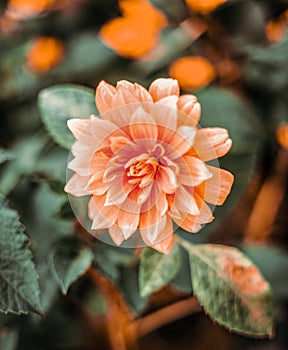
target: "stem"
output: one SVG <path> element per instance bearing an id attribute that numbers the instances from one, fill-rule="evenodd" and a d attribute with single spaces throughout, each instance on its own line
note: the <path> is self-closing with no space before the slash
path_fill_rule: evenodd
<path id="1" fill-rule="evenodd" d="M 267 178 L 262 187 L 255 202 L 252 212 L 250 216 L 244 237 L 246 242 L 263 242 L 267 240 L 272 231 L 273 225 L 274 223 L 285 193 L 286 179 L 288 168 L 288 152 L 284 149 L 280 149 L 276 158 L 274 167 L 271 175 Z"/>
<path id="2" fill-rule="evenodd" d="M 140 338 L 164 326 L 177 320 L 192 314 L 197 313 L 201 311 L 201 307 L 195 296 L 182 300 L 171 305 L 165 307 L 155 312 L 137 320 L 134 323 L 136 327 L 138 338 Z"/>

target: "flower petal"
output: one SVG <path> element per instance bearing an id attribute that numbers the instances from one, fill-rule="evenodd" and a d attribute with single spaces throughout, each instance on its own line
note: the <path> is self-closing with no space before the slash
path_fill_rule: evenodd
<path id="1" fill-rule="evenodd" d="M 95 98 L 96 105 L 100 114 L 104 113 L 110 109 L 112 108 L 112 103 L 114 95 L 115 97 L 116 92 L 116 88 L 112 85 L 111 85 L 105 82 L 107 81 L 102 80 L 98 85 L 96 89 L 96 93 Z"/>
<path id="2" fill-rule="evenodd" d="M 232 141 L 229 137 L 228 131 L 223 128 L 218 128 L 205 128 L 198 130 L 195 137 L 194 146 L 194 150 L 199 158 L 204 161 L 208 161 L 214 159 L 224 156 L 230 149 L 232 145 Z"/>
<path id="3" fill-rule="evenodd" d="M 118 224 L 120 228 L 121 228 L 124 235 L 125 239 L 128 239 L 137 229 L 139 221 L 139 211 L 135 213 L 136 212 L 129 212 L 124 210 L 120 210 L 119 212 L 118 219 Z"/>
<path id="4" fill-rule="evenodd" d="M 146 113 L 142 108 L 138 108 L 131 119 L 131 123 L 129 127 L 130 134 L 133 141 L 140 145 L 145 146 L 149 149 L 153 148 L 157 140 L 158 133 L 158 129 L 156 124 L 150 114 Z"/>
<path id="5" fill-rule="evenodd" d="M 73 175 L 72 176 L 67 183 L 64 189 L 65 191 L 66 192 L 71 194 L 77 197 L 84 196 L 90 194 L 90 193 L 87 189 L 87 185 L 89 178 L 85 176 L 84 177 L 79 175 L 77 173 Z"/>
<path id="6" fill-rule="evenodd" d="M 176 177 L 173 171 L 168 167 L 163 166 L 159 166 L 156 175 L 155 179 L 156 181 L 159 185 L 162 191 L 166 193 L 171 194 L 175 192 L 177 187 L 177 182 Z"/>
<path id="7" fill-rule="evenodd" d="M 180 212 L 188 213 L 192 215 L 199 215 L 199 209 L 194 197 L 193 193 L 189 193 L 185 188 L 184 186 L 180 185 L 177 189 L 173 203 Z"/>
<path id="8" fill-rule="evenodd" d="M 140 102 L 148 103 L 152 103 L 153 101 L 151 96 L 147 90 L 143 87 L 140 85 L 136 83 L 132 84 L 131 82 L 124 80 L 122 80 L 117 82 L 117 87 L 121 86 L 125 88 L 131 92 L 137 99 Z"/>
<path id="9" fill-rule="evenodd" d="M 199 188 L 203 187 L 200 193 L 197 189 L 197 191 L 204 200 L 211 204 L 218 205 L 222 205 L 225 201 L 229 193 L 230 193 L 234 178 L 233 174 L 223 169 L 221 169 L 211 166 L 207 166 L 212 175 L 212 177 L 202 186 Z"/>
<path id="10" fill-rule="evenodd" d="M 168 254 L 170 251 L 172 247 L 175 240 L 175 238 L 173 232 L 173 224 L 171 218 L 167 217 L 166 222 L 166 224 L 164 228 L 159 234 L 159 236 L 157 240 L 157 244 L 151 245 L 147 241 L 147 245 L 150 245 L 150 247 L 164 254 Z M 141 238 L 144 240 L 145 236 Z"/>
<path id="11" fill-rule="evenodd" d="M 196 134 L 196 129 L 188 126 L 180 126 L 174 134 L 172 138 L 169 142 L 169 148 L 166 153 L 165 155 L 172 160 L 178 158 L 184 154 L 189 150 L 192 148 L 194 142 L 194 138 Z"/>
<path id="12" fill-rule="evenodd" d="M 106 195 L 102 195 L 100 196 L 92 196 L 88 204 L 88 215 L 92 222 L 92 227 L 90 228 L 97 230 L 108 228 L 112 226 L 114 224 L 118 217 L 119 212 L 119 208 L 118 207 L 113 205 L 109 206 L 105 206 Z"/>
<path id="13" fill-rule="evenodd" d="M 206 166 L 203 161 L 198 158 L 193 157 L 189 156 L 184 156 L 178 159 L 177 160 L 177 164 L 179 165 L 180 173 L 178 177 L 179 182 L 185 185 L 194 187 L 199 185 L 204 181 L 205 181 L 213 176 L 212 175 Z"/>
<path id="14" fill-rule="evenodd" d="M 114 97 L 116 93 L 116 88 L 113 86 L 102 80 L 98 85 L 96 89 L 96 94 L 95 99 L 96 105 L 100 114 L 104 113 L 110 109 L 112 108 L 112 102 Z"/>
<path id="15" fill-rule="evenodd" d="M 84 119 L 72 118 L 74 119 L 70 119 L 67 121 L 67 125 L 70 130 L 75 138 L 78 139 L 78 137 L 88 126 L 91 122 L 91 119 Z"/>
<path id="16" fill-rule="evenodd" d="M 123 233 L 120 227 L 116 224 L 108 228 L 108 233 L 109 231 L 110 236 L 113 241 L 117 246 L 121 245 L 125 238 Z"/>
<path id="17" fill-rule="evenodd" d="M 157 242 L 160 234 L 164 229 L 166 224 L 167 216 L 165 215 L 161 217 L 156 205 L 149 210 L 145 212 L 140 214 L 139 227 L 141 236 L 144 242 L 149 242 L 149 244 L 153 244 Z"/>
<path id="18" fill-rule="evenodd" d="M 168 78 L 160 78 L 153 81 L 148 90 L 154 101 L 157 101 L 167 96 L 174 95 L 179 96 L 180 91 L 179 86 L 177 80 L 172 79 Z"/>
<path id="19" fill-rule="evenodd" d="M 201 111 L 201 107 L 195 96 L 191 95 L 184 95 L 180 96 L 177 102 L 177 106 L 179 111 L 183 113 L 179 113 L 178 120 L 179 124 L 177 125 L 186 125 L 195 127 L 198 123 L 200 118 Z"/>

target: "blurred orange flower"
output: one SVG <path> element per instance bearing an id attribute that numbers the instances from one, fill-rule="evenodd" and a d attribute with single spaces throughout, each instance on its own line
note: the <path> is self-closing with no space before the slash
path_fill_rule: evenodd
<path id="1" fill-rule="evenodd" d="M 96 88 L 96 105 L 102 118 L 92 116 L 88 119 L 69 119 L 68 126 L 77 140 L 72 147 L 73 160 L 67 166 L 75 172 L 66 185 L 65 191 L 75 196 L 90 195 L 88 214 L 92 222 L 92 229 L 97 231 L 107 229 L 113 241 L 119 245 L 139 230 L 143 242 L 164 253 L 168 253 L 174 241 L 172 220 L 179 226 L 190 232 L 198 232 L 203 225 L 214 220 L 211 209 L 207 204 L 222 205 L 229 193 L 233 182 L 233 175 L 228 171 L 206 164 L 206 162 L 223 156 L 230 150 L 232 142 L 226 129 L 216 127 L 200 129 L 196 128 L 200 117 L 200 104 L 194 95 L 179 95 L 179 86 L 177 80 L 160 78 L 151 83 L 148 91 L 140 85 L 126 81 L 119 81 L 115 87 L 103 81 Z"/>
<path id="2" fill-rule="evenodd" d="M 276 138 L 278 142 L 283 148 L 287 148 L 288 150 L 288 124 L 284 125 L 282 125 L 277 128 L 276 133 Z"/>
<path id="3" fill-rule="evenodd" d="M 137 58 L 142 56 L 153 48 L 157 42 L 159 33 L 167 24 L 167 19 L 160 11 L 155 8 L 146 0 L 122 0 L 118 2 L 124 16 L 115 18 L 104 25 L 101 29 L 99 34 L 103 41 L 120 55 L 129 58 Z"/>
<path id="4" fill-rule="evenodd" d="M 18 18 L 24 18 L 26 17 L 35 15 L 43 11 L 44 11 L 52 5 L 55 1 L 56 0 L 9 0 L 7 6 L 7 10 L 10 16 L 12 16 Z"/>
<path id="5" fill-rule="evenodd" d="M 224 3 L 229 0 L 186 0 L 186 2 L 191 11 L 205 15 L 211 12 Z"/>
<path id="6" fill-rule="evenodd" d="M 61 41 L 55 38 L 51 37 L 41 37 L 36 39 L 33 44 L 28 53 L 27 60 L 27 66 L 32 70 L 39 73 L 48 71 L 49 70 L 60 62 L 63 56 L 64 50 L 63 45 Z"/>
<path id="7" fill-rule="evenodd" d="M 266 25 L 265 30 L 266 35 L 267 39 L 271 42 L 276 42 L 281 40 L 284 38 L 285 32 L 288 26 L 288 10 L 287 10 L 278 17 L 274 19 L 269 20 Z"/>
<path id="8" fill-rule="evenodd" d="M 169 71 L 169 75 L 173 78 L 178 80 L 180 87 L 184 90 L 189 90 L 201 88 L 207 85 L 213 81 L 216 76 L 216 72 L 213 66 L 208 60 L 203 57 L 199 56 L 187 56 L 181 58 L 177 60 L 170 66 Z"/>

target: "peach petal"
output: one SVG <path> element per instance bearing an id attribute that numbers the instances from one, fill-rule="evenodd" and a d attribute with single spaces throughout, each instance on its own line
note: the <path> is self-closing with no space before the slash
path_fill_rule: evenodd
<path id="1" fill-rule="evenodd" d="M 224 156 L 230 149 L 232 145 L 232 141 L 229 137 L 228 131 L 223 128 L 218 128 L 204 128 L 197 131 L 194 144 L 194 148 L 197 155 L 200 159 L 204 161 L 208 161 L 214 159 Z"/>
<path id="2" fill-rule="evenodd" d="M 119 212 L 119 208 L 115 206 L 104 206 L 105 202 L 105 195 L 100 195 L 102 196 L 92 196 L 88 204 L 88 215 L 92 222 L 92 226 L 91 228 L 96 230 L 108 228 L 112 226 L 116 221 L 118 217 Z"/>
<path id="3" fill-rule="evenodd" d="M 153 118 L 147 113 L 142 109 L 139 108 L 135 113 L 131 119 L 131 123 L 129 127 L 130 134 L 133 141 L 141 145 L 146 146 L 150 149 L 152 149 L 157 141 L 158 131 L 157 125 L 155 123 Z"/>
<path id="4" fill-rule="evenodd" d="M 123 233 L 120 227 L 116 224 L 108 228 L 108 233 L 109 231 L 110 236 L 113 241 L 117 246 L 121 245 L 125 238 Z"/>
<path id="5" fill-rule="evenodd" d="M 131 92 L 137 99 L 140 102 L 148 103 L 152 103 L 153 101 L 151 96 L 145 88 L 140 85 L 136 83 L 134 83 L 134 84 L 130 82 L 125 80 L 122 80 L 118 82 L 116 88 L 121 86 L 125 88 Z"/>
<path id="6" fill-rule="evenodd" d="M 89 167 L 90 159 L 88 158 L 76 157 L 71 161 L 69 162 L 68 167 L 70 169 L 82 176 L 87 176 L 91 175 L 92 172 L 90 168 Z"/>
<path id="7" fill-rule="evenodd" d="M 183 95 L 181 96 L 180 96 L 177 102 L 177 106 L 179 111 L 181 112 L 178 117 L 179 123 L 178 125 L 186 125 L 194 127 L 198 124 L 200 117 L 201 111 L 201 107 L 195 96 L 191 95 Z"/>
<path id="8" fill-rule="evenodd" d="M 155 205 L 154 207 L 140 215 L 139 226 L 141 236 L 144 241 L 144 242 L 148 240 L 149 244 L 154 244 L 157 240 L 159 235 L 164 229 L 166 225 L 167 216 L 165 215 L 161 217 L 158 210 L 157 209 Z"/>
<path id="9" fill-rule="evenodd" d="M 112 104 L 113 98 L 116 93 L 116 88 L 113 86 L 102 80 L 98 85 L 96 89 L 96 93 L 95 98 L 96 105 L 100 114 L 104 113 L 110 109 L 112 108 Z"/>
<path id="10" fill-rule="evenodd" d="M 158 169 L 156 176 L 156 181 L 159 185 L 162 191 L 165 193 L 171 194 L 175 192 L 177 185 L 176 177 L 174 173 L 169 167 L 159 166 Z"/>
<path id="11" fill-rule="evenodd" d="M 84 177 L 79 175 L 76 173 L 72 175 L 72 176 L 67 183 L 64 189 L 65 191 L 66 192 L 71 194 L 77 197 L 84 196 L 90 194 L 90 193 L 86 188 L 88 181 L 88 177 Z"/>
<path id="12" fill-rule="evenodd" d="M 173 204 L 174 204 L 179 211 L 193 215 L 199 215 L 199 209 L 194 197 L 194 195 L 190 193 L 186 190 L 184 186 L 181 185 L 177 188 L 176 192 Z"/>
<path id="13" fill-rule="evenodd" d="M 223 169 L 220 169 L 212 166 L 208 166 L 209 171 L 211 172 L 212 176 L 206 183 L 206 189 L 204 199 L 206 202 L 216 205 L 222 205 L 225 201 L 227 197 L 231 190 L 233 184 L 234 178 L 233 174 Z"/>
<path id="14" fill-rule="evenodd" d="M 172 79 L 168 78 L 167 79 L 163 78 L 160 78 L 153 81 L 148 90 L 154 101 L 157 101 L 167 96 L 174 95 L 179 96 L 180 91 L 179 86 L 177 80 Z"/>
<path id="15" fill-rule="evenodd" d="M 152 245 L 149 242 L 144 240 L 146 239 L 144 235 L 142 237 L 143 241 L 152 248 L 159 251 L 160 252 L 166 254 L 168 254 L 172 247 L 174 242 L 173 228 L 173 224 L 171 218 L 167 217 L 165 226 L 161 232 L 159 234 L 157 239 L 157 243 Z"/>
<path id="16" fill-rule="evenodd" d="M 134 213 L 125 211 L 121 209 L 119 212 L 118 219 L 118 224 L 120 228 L 121 228 L 124 235 L 125 239 L 128 239 L 137 229 L 139 221 L 139 212 Z"/>
<path id="17" fill-rule="evenodd" d="M 125 145 L 130 142 L 130 139 L 128 137 L 122 136 L 112 136 L 110 139 L 111 144 L 110 146 L 113 153 L 115 153 L 121 148 Z"/>
<path id="18" fill-rule="evenodd" d="M 203 161 L 197 158 L 189 156 L 183 156 L 177 160 L 178 166 L 179 164 L 180 173 L 178 177 L 178 180 L 181 184 L 194 187 L 199 185 L 203 182 L 211 178 L 212 176 L 204 162 Z"/>
<path id="19" fill-rule="evenodd" d="M 132 104 L 136 104 L 139 105 L 139 102 L 135 95 L 125 87 L 120 85 L 118 85 L 117 89 L 117 93 L 115 94 L 113 98 L 112 103 L 113 108 L 125 105 L 125 108 L 129 109 L 130 108 L 126 105 Z"/>
<path id="20" fill-rule="evenodd" d="M 91 119 L 82 119 L 72 118 L 74 119 L 70 119 L 67 121 L 67 125 L 69 129 L 72 133 L 75 138 L 78 139 L 78 137 L 85 129 L 91 123 Z"/>
<path id="21" fill-rule="evenodd" d="M 180 126 L 174 134 L 172 138 L 169 143 L 169 149 L 166 154 L 166 156 L 173 160 L 177 158 L 178 158 L 184 154 L 189 150 L 190 150 L 193 144 L 196 133 L 196 129 L 188 126 Z"/>
<path id="22" fill-rule="evenodd" d="M 201 229 L 201 225 L 198 223 L 197 222 L 197 216 L 185 213 L 181 213 L 181 219 L 179 219 L 175 218 L 174 220 L 177 225 L 185 230 L 189 232 L 195 233 L 197 232 Z"/>
<path id="23" fill-rule="evenodd" d="M 169 237 L 159 243 L 150 246 L 150 247 L 160 252 L 161 253 L 165 254 L 169 254 L 173 246 L 175 239 L 173 234 L 172 233 Z"/>
<path id="24" fill-rule="evenodd" d="M 105 203 L 105 206 L 109 206 L 113 204 L 115 205 L 119 205 L 124 202 L 129 194 L 137 185 L 129 183 L 126 175 L 124 174 L 118 174 L 113 181 L 113 182 L 108 185 L 107 195 Z"/>

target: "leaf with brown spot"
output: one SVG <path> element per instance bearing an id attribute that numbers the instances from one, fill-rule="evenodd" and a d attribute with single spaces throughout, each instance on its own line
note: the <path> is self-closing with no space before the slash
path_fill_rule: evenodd
<path id="1" fill-rule="evenodd" d="M 181 244 L 188 252 L 190 259 L 191 274 L 193 290 L 200 303 L 212 319 L 234 332 L 253 337 L 273 337 L 273 322 L 272 299 L 269 283 L 262 276 L 259 271 L 247 257 L 236 248 L 221 245 L 207 244 L 195 245 L 182 240 Z"/>

